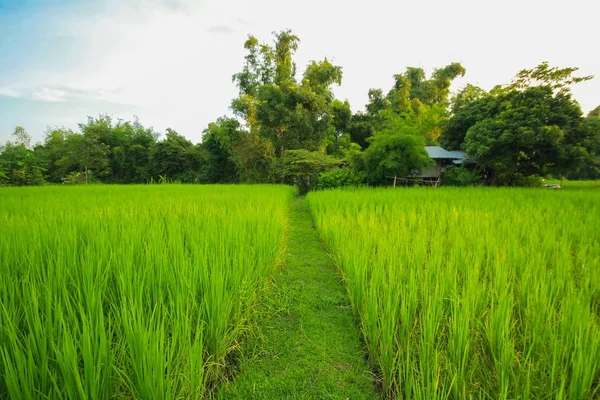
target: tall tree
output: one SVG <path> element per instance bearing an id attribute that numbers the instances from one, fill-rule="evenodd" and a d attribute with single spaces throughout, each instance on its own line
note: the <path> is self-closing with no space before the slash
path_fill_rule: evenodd
<path id="1" fill-rule="evenodd" d="M 465 74 L 465 69 L 458 63 L 453 63 L 445 67 L 434 70 L 429 80 L 424 70 L 420 68 L 410 67 L 402 74 L 394 74 L 394 84 L 385 97 L 381 89 L 370 89 L 369 94 L 369 101 L 366 107 L 366 113 L 372 126 L 370 130 L 365 127 L 365 118 L 361 116 L 356 118 L 362 124 L 354 127 L 354 135 L 362 147 L 367 147 L 369 142 L 365 136 L 370 131 L 373 135 L 383 130 L 388 130 L 391 125 L 398 124 L 405 126 L 414 126 L 425 140 L 426 144 L 436 144 L 441 134 L 441 127 L 448 118 L 448 103 L 449 89 L 453 80 Z"/>
<path id="2" fill-rule="evenodd" d="M 83 172 L 86 184 L 90 182 L 91 172 L 94 176 L 101 177 L 106 176 L 110 174 L 108 154 L 109 150 L 108 145 L 101 143 L 96 132 L 91 131 L 83 134 L 69 136 L 67 140 L 68 156 L 69 161 L 78 167 L 81 172 Z"/>
<path id="3" fill-rule="evenodd" d="M 67 144 L 69 137 L 75 135 L 73 131 L 62 128 L 57 127 L 50 128 L 46 131 L 43 143 L 35 148 L 35 152 L 43 162 L 46 168 L 46 179 L 50 182 L 57 183 L 61 183 L 63 178 L 69 173 L 77 170 L 77 166 L 69 158 L 69 151 Z"/>
<path id="4" fill-rule="evenodd" d="M 589 77 L 572 77 L 577 68 L 550 68 L 545 62 L 533 69 L 521 71 L 510 85 L 498 86 L 489 94 L 468 102 L 458 108 L 446 127 L 442 142 L 453 147 L 459 145 L 477 160 L 480 167 L 487 172 L 489 184 L 519 184 L 523 177 L 550 174 L 562 176 L 578 169 L 588 153 L 587 147 L 591 146 L 583 139 L 587 136 L 582 129 L 582 113 L 580 107 L 572 98 L 569 85 L 589 79 Z"/>
<path id="5" fill-rule="evenodd" d="M 14 186 L 39 185 L 46 183 L 43 176 L 44 168 L 42 163 L 33 151 L 27 148 L 23 144 L 7 142 L 0 150 L 0 172 L 2 176 L 1 180 L 6 184 Z"/>
<path id="6" fill-rule="evenodd" d="M 152 178 L 158 181 L 163 179 L 186 181 L 194 181 L 194 171 L 191 171 L 190 164 L 190 154 L 194 146 L 191 142 L 171 128 L 167 128 L 166 137 L 162 140 L 157 142 L 152 148 L 150 156 L 150 171 Z"/>
<path id="7" fill-rule="evenodd" d="M 7 142 L 4 146 L 0 146 L 0 184 L 6 184 L 15 186 L 38 185 L 45 183 L 43 162 L 35 152 L 31 148 L 31 137 L 22 126 L 16 126 L 12 135 L 15 141 L 11 142 Z"/>
<path id="8" fill-rule="evenodd" d="M 498 86 L 494 89 L 503 91 L 522 90 L 537 86 L 546 86 L 551 88 L 554 93 L 559 94 L 567 94 L 571 93 L 571 86 L 575 84 L 587 81 L 593 79 L 593 76 L 574 76 L 574 73 L 580 69 L 576 67 L 567 67 L 563 68 L 555 67 L 551 67 L 546 60 L 534 68 L 530 69 L 524 69 L 518 72 L 510 85 L 504 86 Z"/>
<path id="9" fill-rule="evenodd" d="M 272 169 L 275 159 L 275 151 L 272 142 L 254 133 L 240 132 L 240 138 L 233 145 L 231 151 L 231 158 L 234 162 L 236 166 L 237 175 L 242 183 L 266 183 L 273 180 Z"/>
<path id="10" fill-rule="evenodd" d="M 279 158 L 285 150 L 303 148 L 311 150 L 320 150 L 325 139 L 332 132 L 333 120 L 331 104 L 334 99 L 331 89 L 333 85 L 341 83 L 342 75 L 341 68 L 332 64 L 326 59 L 320 62 L 311 61 L 303 75 L 301 83 L 297 82 L 295 64 L 293 57 L 300 40 L 288 30 L 275 34 L 274 46 L 259 43 L 257 39 L 251 36 L 245 43 L 246 52 L 245 65 L 240 73 L 234 75 L 233 79 L 239 90 L 239 96 L 232 101 L 231 107 L 236 115 L 244 119 L 246 127 L 251 132 L 271 141 Z"/>
<path id="11" fill-rule="evenodd" d="M 22 146 L 28 149 L 31 147 L 31 137 L 22 126 L 16 126 L 14 131 L 12 135 L 14 139 L 14 144 L 17 146 Z"/>
<path id="12" fill-rule="evenodd" d="M 207 177 L 210 183 L 232 183 L 238 181 L 238 176 L 236 170 L 236 162 L 233 155 L 233 149 L 236 144 L 241 138 L 240 123 L 235 119 L 231 118 L 221 117 L 215 122 L 209 124 L 203 135 L 202 147 L 208 152 L 208 162 L 206 168 Z"/>
<path id="13" fill-rule="evenodd" d="M 424 147 L 425 143 L 423 138 L 417 135 L 395 134 L 381 135 L 374 136 L 372 143 L 364 153 L 365 161 L 365 166 L 369 183 L 374 184 L 385 184 L 390 182 L 390 178 L 399 177 L 407 177 L 425 168 L 431 164 L 431 160 L 428 155 Z"/>

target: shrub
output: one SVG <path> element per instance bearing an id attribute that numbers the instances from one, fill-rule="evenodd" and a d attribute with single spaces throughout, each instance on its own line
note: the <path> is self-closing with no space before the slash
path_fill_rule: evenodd
<path id="1" fill-rule="evenodd" d="M 72 185 L 82 185 L 86 184 L 86 178 L 85 173 L 81 172 L 73 172 L 69 173 L 66 177 L 62 178 L 63 184 Z M 95 178 L 91 171 L 88 171 L 88 183 L 95 183 L 96 179 Z"/>
<path id="2" fill-rule="evenodd" d="M 358 172 L 348 168 L 340 168 L 320 173 L 318 178 L 317 189 L 322 189 L 335 188 L 349 186 L 360 186 L 364 184 L 366 180 L 366 172 Z"/>
<path id="3" fill-rule="evenodd" d="M 526 187 L 539 187 L 543 182 L 543 178 L 535 175 L 527 176 L 520 173 L 509 173 L 505 174 L 498 174 L 498 180 L 499 184 L 503 186 Z"/>
<path id="4" fill-rule="evenodd" d="M 455 186 L 471 186 L 476 184 L 481 181 L 481 177 L 475 172 L 462 167 L 452 166 L 444 170 L 442 177 L 442 182 L 444 185 Z"/>

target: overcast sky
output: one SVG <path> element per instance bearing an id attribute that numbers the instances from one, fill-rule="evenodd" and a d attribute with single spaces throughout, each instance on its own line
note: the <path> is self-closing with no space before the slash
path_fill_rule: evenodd
<path id="1" fill-rule="evenodd" d="M 230 77 L 242 68 L 244 54 L 243 43 L 249 33 L 264 41 L 272 41 L 271 32 L 289 28 L 302 39 L 296 58 L 300 73 L 309 61 L 326 57 L 343 67 L 343 85 L 335 90 L 338 97 L 349 100 L 354 111 L 364 108 L 369 87 L 390 89 L 394 74 L 403 72 L 407 66 L 423 67 L 427 72 L 455 61 L 461 62 L 467 71 L 465 77 L 454 84 L 455 89 L 467 83 L 473 83 L 488 89 L 499 83 L 508 83 L 520 69 L 533 67 L 546 59 L 553 66 L 578 66 L 582 75 L 596 75 L 596 79 L 575 86 L 574 95 L 586 113 L 600 104 L 600 54 L 598 50 L 597 0 L 520 0 L 484 1 L 480 0 L 368 1 L 307 0 L 301 1 L 267 0 L 0 0 L 0 142 L 8 141 L 15 125 L 23 125 L 36 141 L 40 141 L 47 126 L 63 126 L 74 129 L 90 115 L 106 114 L 129 120 L 136 114 L 142 123 L 162 132 L 169 126 L 194 142 L 200 142 L 202 131 L 208 123 L 229 112 L 230 100 L 238 93 Z"/>

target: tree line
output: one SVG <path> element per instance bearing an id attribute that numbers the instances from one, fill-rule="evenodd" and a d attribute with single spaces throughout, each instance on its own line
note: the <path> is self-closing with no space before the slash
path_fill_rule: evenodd
<path id="1" fill-rule="evenodd" d="M 390 184 L 389 176 L 409 177 L 432 164 L 424 145 L 440 145 L 449 150 L 463 150 L 468 155 L 465 164 L 444 170 L 444 182 L 451 184 L 528 185 L 539 177 L 550 176 L 574 179 L 600 179 L 600 106 L 585 116 L 569 90 L 572 85 L 593 78 L 574 76 L 578 68 L 559 68 L 543 63 L 534 68 L 520 71 L 510 84 L 496 86 L 490 92 L 469 84 L 451 96 L 451 82 L 467 72 L 461 64 L 455 63 L 436 69 L 429 77 L 422 68 L 409 67 L 395 77 L 390 90 L 370 89 L 364 111 L 352 112 L 349 102 L 334 98 L 333 87 L 342 83 L 342 68 L 325 59 L 311 62 L 300 74 L 293 57 L 301 41 L 289 30 L 274 34 L 273 43 L 263 43 L 251 35 L 244 44 L 246 52 L 243 69 L 232 77 L 239 91 L 230 106 L 233 115 L 219 118 L 204 129 L 201 143 L 195 144 L 170 128 L 161 134 L 144 125 L 136 118 L 132 121 L 115 120 L 104 114 L 81 123 L 77 132 L 59 127 L 47 130 L 43 142 L 32 146 L 30 137 L 22 126 L 16 127 L 11 141 L 0 147 L 0 185 L 38 185 L 48 183 L 150 183 L 157 182 L 210 183 L 294 183 L 304 192 L 316 188 L 363 184 L 380 185 Z"/>

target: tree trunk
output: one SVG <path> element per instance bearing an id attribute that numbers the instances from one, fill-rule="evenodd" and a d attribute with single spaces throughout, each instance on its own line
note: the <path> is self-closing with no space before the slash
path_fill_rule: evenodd
<path id="1" fill-rule="evenodd" d="M 281 184 L 284 184 L 285 180 L 285 173 L 282 167 L 282 171 Z M 283 158 L 284 148 L 283 144 L 281 147 L 281 153 L 280 157 Z"/>

